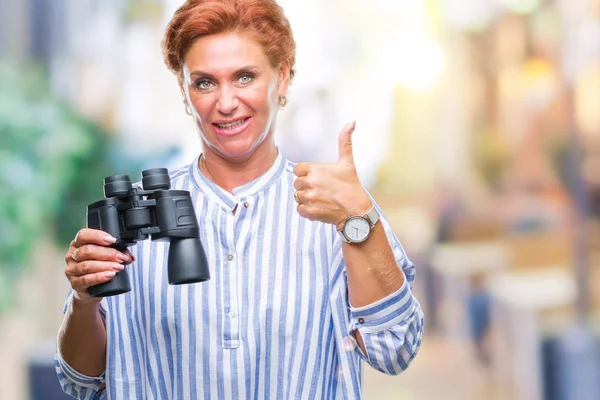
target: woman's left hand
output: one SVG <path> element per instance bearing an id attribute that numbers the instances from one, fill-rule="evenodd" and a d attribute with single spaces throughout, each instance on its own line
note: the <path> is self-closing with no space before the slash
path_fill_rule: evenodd
<path id="1" fill-rule="evenodd" d="M 353 215 L 364 215 L 372 206 L 371 200 L 360 183 L 353 156 L 352 145 L 352 134 L 355 128 L 355 121 L 346 125 L 339 135 L 339 156 L 336 163 L 314 163 L 304 162 L 296 164 L 293 171 L 297 177 L 294 184 L 296 191 L 294 196 L 298 204 L 297 209 L 300 215 L 308 219 L 336 225 L 338 231 L 342 228 L 348 216 Z"/>

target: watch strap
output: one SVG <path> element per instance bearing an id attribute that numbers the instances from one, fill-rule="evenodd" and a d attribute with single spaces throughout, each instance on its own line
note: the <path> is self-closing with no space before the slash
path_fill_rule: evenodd
<path id="1" fill-rule="evenodd" d="M 371 225 L 371 228 L 374 227 L 379 220 L 380 219 L 380 215 L 375 206 L 373 206 L 365 215 L 364 217 L 368 219 Z"/>
<path id="2" fill-rule="evenodd" d="M 337 232 L 341 235 L 340 236 L 342 241 L 346 243 L 350 243 L 351 242 L 344 231 L 344 228 L 343 228 Z"/>

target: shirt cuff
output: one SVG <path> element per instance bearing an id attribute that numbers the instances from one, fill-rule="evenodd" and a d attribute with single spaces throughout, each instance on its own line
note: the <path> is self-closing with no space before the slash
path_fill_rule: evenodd
<path id="1" fill-rule="evenodd" d="M 56 353 L 56 359 L 57 365 L 64 378 L 68 381 L 78 386 L 92 389 L 96 391 L 105 383 L 105 372 L 98 376 L 92 377 L 81 373 L 72 368 L 62 357 L 58 351 Z"/>
<path id="2" fill-rule="evenodd" d="M 350 333 L 358 329 L 363 334 L 378 333 L 383 332 L 397 325 L 403 325 L 413 314 L 417 305 L 407 280 L 406 279 L 400 289 L 395 292 L 376 302 L 366 306 L 355 308 L 350 305 L 350 314 L 351 318 L 349 332 Z"/>

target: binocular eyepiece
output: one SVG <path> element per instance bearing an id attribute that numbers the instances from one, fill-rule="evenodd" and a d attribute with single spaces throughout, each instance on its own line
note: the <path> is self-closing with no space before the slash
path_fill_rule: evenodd
<path id="1" fill-rule="evenodd" d="M 121 251 L 141 240 L 166 241 L 170 242 L 168 258 L 168 284 L 183 284 L 201 282 L 211 279 L 206 255 L 199 238 L 199 227 L 189 192 L 184 190 L 170 190 L 170 180 L 168 170 L 164 168 L 142 170 L 142 188 L 133 186 L 128 175 L 114 175 L 104 179 L 104 191 L 105 199 L 90 204 L 87 208 L 87 228 L 103 230 L 118 240 L 111 246 Z M 93 286 L 87 290 L 92 297 L 105 297 L 125 293 L 131 290 L 128 274 L 125 268 L 108 282 Z"/>
<path id="2" fill-rule="evenodd" d="M 142 171 L 142 187 L 144 191 L 159 190 L 166 190 L 170 189 L 170 180 L 167 168 L 156 168 Z M 127 196 L 132 188 L 132 184 L 128 175 L 114 175 L 104 179 L 104 193 L 106 198 L 113 197 L 120 197 Z"/>

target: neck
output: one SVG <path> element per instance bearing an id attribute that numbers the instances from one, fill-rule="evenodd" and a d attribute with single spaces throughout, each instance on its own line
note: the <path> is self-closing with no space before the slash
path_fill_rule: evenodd
<path id="1" fill-rule="evenodd" d="M 205 151 L 201 156 L 199 160 L 199 167 L 203 175 L 220 187 L 230 193 L 236 188 L 248 183 L 262 175 L 269 170 L 277 158 L 278 150 L 274 143 L 263 149 L 257 149 L 249 159 L 239 162 L 232 162 L 211 151 Z"/>

